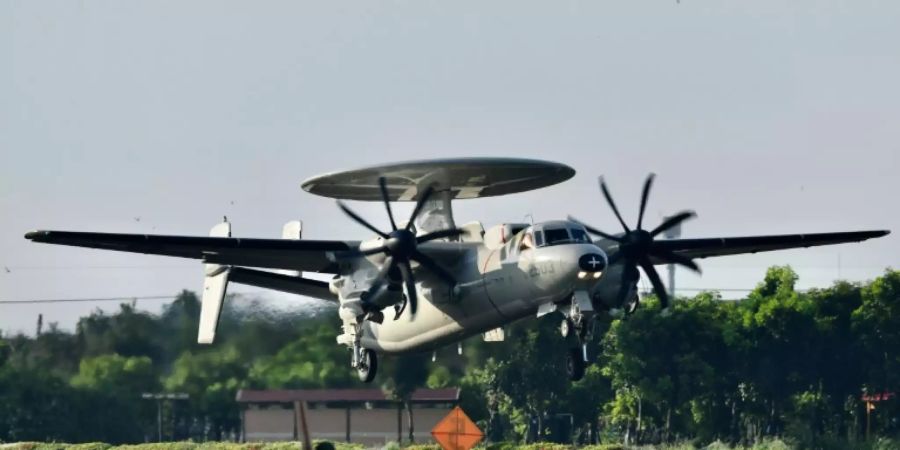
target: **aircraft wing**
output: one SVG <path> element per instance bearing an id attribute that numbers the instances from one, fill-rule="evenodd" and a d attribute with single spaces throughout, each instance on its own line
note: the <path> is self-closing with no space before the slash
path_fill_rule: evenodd
<path id="1" fill-rule="evenodd" d="M 334 261 L 333 254 L 356 248 L 357 242 L 340 241 L 269 239 L 128 234 L 64 231 L 33 231 L 26 233 L 25 238 L 36 242 L 186 258 L 201 259 L 208 263 L 216 264 L 294 270 L 312 272 L 337 273 L 337 265 Z"/>
<path id="2" fill-rule="evenodd" d="M 890 233 L 886 230 L 804 234 L 736 237 L 657 240 L 652 243 L 652 248 L 671 251 L 689 258 L 700 258 L 769 251 L 864 241 L 871 238 L 881 237 Z M 654 260 L 654 264 L 663 264 L 666 262 Z"/>

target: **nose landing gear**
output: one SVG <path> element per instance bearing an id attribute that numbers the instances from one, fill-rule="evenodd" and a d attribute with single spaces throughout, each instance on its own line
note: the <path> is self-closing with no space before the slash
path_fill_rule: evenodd
<path id="1" fill-rule="evenodd" d="M 566 355 L 566 371 L 570 381 L 578 381 L 583 378 L 588 360 L 586 343 L 590 338 L 594 323 L 594 309 L 586 292 L 580 291 L 573 294 L 570 307 L 560 309 L 564 316 L 560 326 L 560 332 L 563 338 L 571 344 Z"/>

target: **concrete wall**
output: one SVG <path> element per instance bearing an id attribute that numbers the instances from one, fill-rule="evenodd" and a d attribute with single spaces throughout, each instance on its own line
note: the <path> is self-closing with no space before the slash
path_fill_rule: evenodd
<path id="1" fill-rule="evenodd" d="M 243 412 L 244 421 L 245 441 L 282 441 L 295 440 L 295 414 L 291 404 L 280 406 L 273 406 L 261 409 L 252 406 Z M 394 408 L 379 408 L 367 409 L 360 407 L 350 408 L 350 418 L 351 442 L 369 445 L 378 445 L 397 440 L 398 428 L 398 410 Z M 347 410 L 334 408 L 307 408 L 307 422 L 312 438 L 335 441 L 346 441 Z M 416 430 L 415 439 L 417 443 L 427 443 L 434 442 L 429 431 L 453 409 L 448 406 L 433 408 L 414 405 L 413 412 Z M 404 443 L 408 438 L 408 428 L 405 411 L 401 415 L 401 432 Z M 299 425 L 296 434 L 299 438 Z"/>

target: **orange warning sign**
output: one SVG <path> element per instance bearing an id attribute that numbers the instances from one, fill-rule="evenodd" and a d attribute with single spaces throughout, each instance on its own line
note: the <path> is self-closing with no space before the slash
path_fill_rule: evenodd
<path id="1" fill-rule="evenodd" d="M 483 433 L 471 419 L 465 414 L 461 408 L 457 406 L 443 419 L 432 429 L 431 434 L 444 450 L 469 450 L 477 444 L 483 437 Z"/>

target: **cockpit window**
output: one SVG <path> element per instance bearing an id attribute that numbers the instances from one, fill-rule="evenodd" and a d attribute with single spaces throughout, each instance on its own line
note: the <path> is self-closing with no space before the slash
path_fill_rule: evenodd
<path id="1" fill-rule="evenodd" d="M 537 229 L 534 233 L 536 246 L 540 247 L 544 246 L 544 236 L 543 231 Z"/>
<path id="2" fill-rule="evenodd" d="M 549 246 L 561 244 L 571 242 L 571 238 L 567 229 L 563 228 L 546 228 L 544 232 L 546 243 Z"/>
<path id="3" fill-rule="evenodd" d="M 591 243 L 590 239 L 584 229 L 578 228 L 572 228 L 570 230 L 574 242 L 583 243 Z"/>

